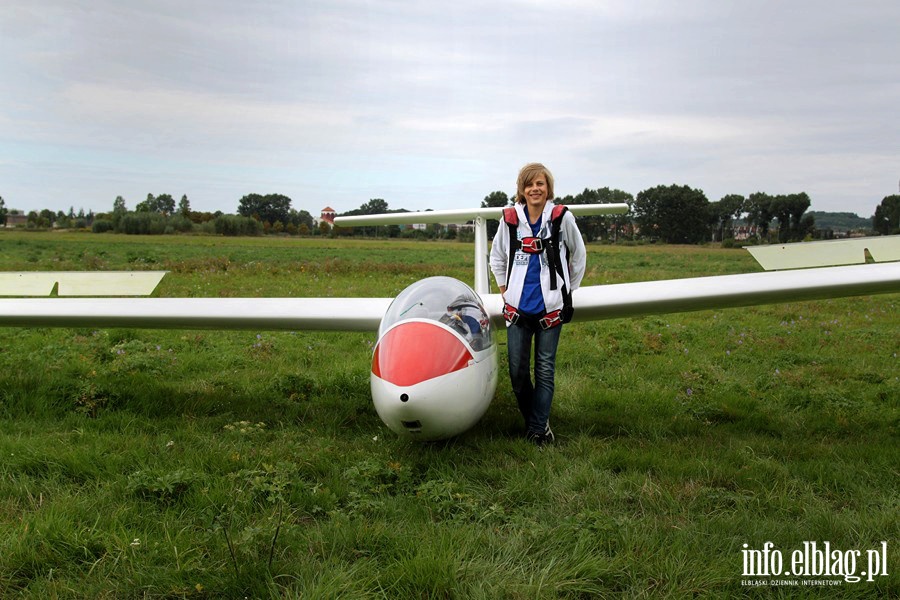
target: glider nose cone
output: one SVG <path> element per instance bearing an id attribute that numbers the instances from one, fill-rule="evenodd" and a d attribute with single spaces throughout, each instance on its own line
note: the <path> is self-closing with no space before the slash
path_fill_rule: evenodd
<path id="1" fill-rule="evenodd" d="M 406 438 L 423 441 L 445 439 L 459 434 L 470 428 L 487 410 L 496 387 L 497 362 L 495 345 L 479 354 L 477 361 L 474 353 L 460 337 L 444 325 L 425 321 L 409 321 L 398 324 L 384 334 L 375 349 L 370 380 L 374 406 L 380 418 L 392 431 Z"/>
<path id="2" fill-rule="evenodd" d="M 473 360 L 472 354 L 462 341 L 446 328 L 427 322 L 414 321 L 400 324 L 387 332 L 378 342 L 373 356 L 372 373 L 381 379 L 400 387 L 410 386 L 463 369 Z"/>

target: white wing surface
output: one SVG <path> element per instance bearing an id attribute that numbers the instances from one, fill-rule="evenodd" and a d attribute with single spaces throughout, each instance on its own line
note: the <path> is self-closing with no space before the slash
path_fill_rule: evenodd
<path id="1" fill-rule="evenodd" d="M 438 223 L 442 224 L 463 223 L 474 220 L 478 218 L 498 220 L 502 218 L 503 207 L 489 207 L 487 208 L 444 210 L 379 214 L 335 217 L 335 225 L 343 227 L 384 225 L 391 224 L 425 224 Z M 601 215 L 624 214 L 630 210 L 628 204 L 622 203 L 567 205 L 568 209 L 577 216 L 586 215 Z"/>
<path id="2" fill-rule="evenodd" d="M 36 299 L 0 299 L 0 326 L 77 327 L 125 327 L 148 328 L 285 330 L 377 331 L 380 322 L 392 299 L 388 298 L 90 298 L 40 298 Z"/>
<path id="3" fill-rule="evenodd" d="M 376 331 L 392 299 L 385 298 L 39 298 L 37 299 L 0 299 L 0 326 L 117 327 L 210 329 Z M 791 271 L 743 274 L 582 287 L 573 294 L 576 322 L 669 313 L 886 293 L 900 293 L 900 262 Z M 494 322 L 502 323 L 502 297 L 498 294 L 486 294 L 482 296 L 486 309 Z"/>
<path id="4" fill-rule="evenodd" d="M 900 263 L 886 263 L 812 269 L 799 271 L 767 272 L 581 287 L 572 294 L 575 311 L 574 321 L 585 321 L 766 304 L 889 293 L 900 293 Z M 494 322 L 502 323 L 502 299 L 498 293 L 484 297 L 486 309 Z"/>

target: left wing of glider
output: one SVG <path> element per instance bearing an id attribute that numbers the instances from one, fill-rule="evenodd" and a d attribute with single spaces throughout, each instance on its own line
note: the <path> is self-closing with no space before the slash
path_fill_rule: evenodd
<path id="1" fill-rule="evenodd" d="M 58 296 L 145 296 L 150 295 L 165 275 L 165 271 L 90 271 L 86 272 L 0 272 L 0 296 L 50 296 L 56 288 Z"/>
<path id="2" fill-rule="evenodd" d="M 392 299 L 386 298 L 41 298 L 37 299 L 0 299 L 0 326 L 77 327 L 124 327 L 149 328 L 285 330 L 376 331 Z"/>
<path id="3" fill-rule="evenodd" d="M 190 329 L 311 330 L 376 331 L 383 315 L 391 302 L 391 298 L 110 298 L 97 296 L 149 296 L 167 272 L 0 272 L 0 296 L 50 296 L 55 288 L 58 298 L 28 298 L 0 299 L 0 326 L 181 328 Z M 88 298 L 71 298 L 74 296 L 92 296 Z"/>

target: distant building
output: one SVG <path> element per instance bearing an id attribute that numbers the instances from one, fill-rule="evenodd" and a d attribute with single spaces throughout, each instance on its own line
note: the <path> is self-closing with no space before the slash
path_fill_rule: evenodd
<path id="1" fill-rule="evenodd" d="M 27 214 L 17 210 L 10 210 L 7 216 L 6 227 L 21 227 L 27 225 Z"/>
<path id="2" fill-rule="evenodd" d="M 741 241 L 748 240 L 752 236 L 756 236 L 755 228 L 748 226 L 744 225 L 740 225 L 732 228 L 732 236 L 734 240 Z"/>
<path id="3" fill-rule="evenodd" d="M 336 213 L 334 209 L 330 207 L 326 207 L 321 210 L 320 222 L 321 221 L 327 222 L 330 225 L 334 226 L 334 220 Z"/>

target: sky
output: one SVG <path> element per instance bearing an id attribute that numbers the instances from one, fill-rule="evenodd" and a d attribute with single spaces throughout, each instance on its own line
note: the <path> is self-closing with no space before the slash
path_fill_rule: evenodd
<path id="1" fill-rule="evenodd" d="M 235 212 L 243 195 L 275 193 L 289 195 L 293 207 L 317 215 L 325 205 L 343 213 L 376 198 L 409 210 L 476 207 L 492 191 L 514 192 L 518 168 L 529 162 L 543 162 L 555 176 L 557 197 L 606 186 L 636 194 L 659 185 L 686 185 L 703 191 L 711 202 L 729 194 L 808 192 L 812 209 L 870 216 L 884 197 L 898 192 L 900 171 L 900 1 L 827 2 L 808 0 L 555 0 L 433 1 L 381 0 L 4 0 L 0 15 L 0 193 L 10 209 L 108 212 L 119 195 L 130 209 L 151 194 L 187 195 L 193 210 Z"/>

